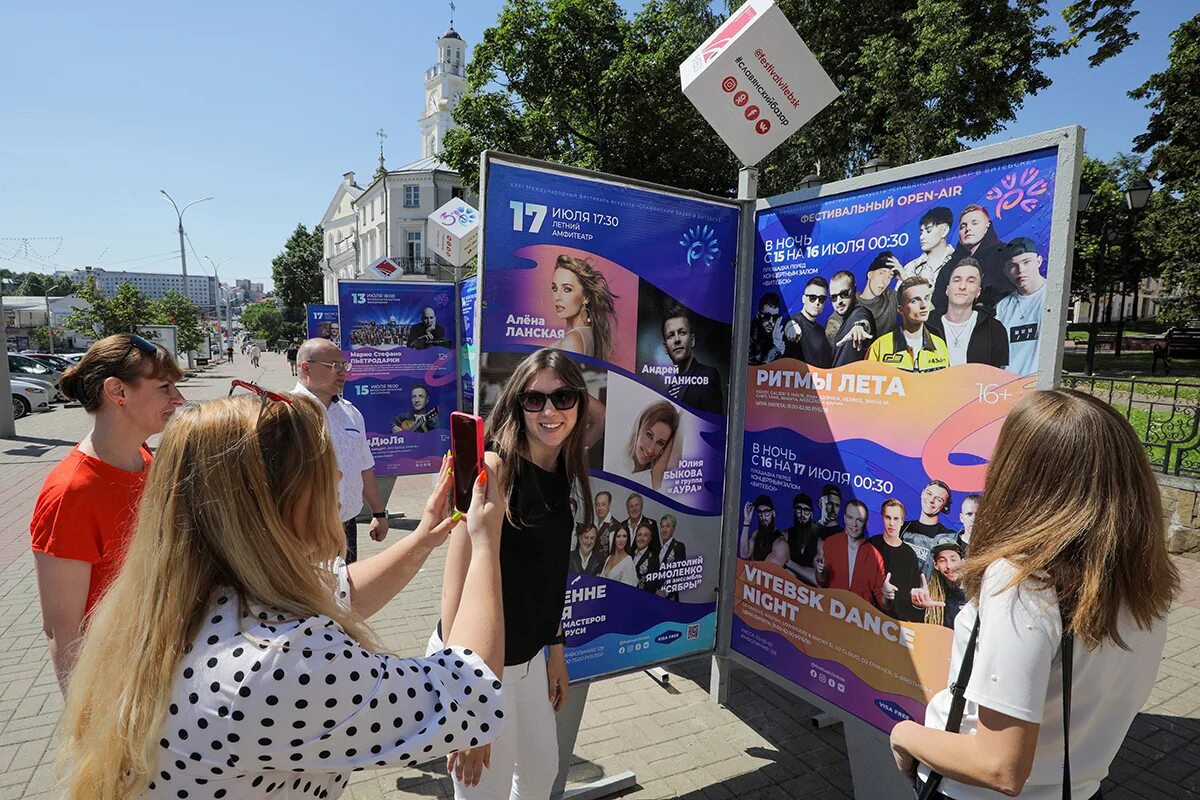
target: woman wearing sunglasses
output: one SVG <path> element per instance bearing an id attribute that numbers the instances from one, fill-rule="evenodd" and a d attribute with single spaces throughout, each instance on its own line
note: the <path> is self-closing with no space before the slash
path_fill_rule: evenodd
<path id="1" fill-rule="evenodd" d="M 97 341 L 79 362 L 65 371 L 59 382 L 63 394 L 82 405 L 93 420 L 93 430 L 48 474 L 36 502 L 30 526 L 43 623 L 59 686 L 65 692 L 87 615 L 118 572 L 152 454 L 145 443 L 152 436 L 161 432 L 174 411 L 184 402 L 175 384 L 183 376 L 172 354 L 138 335 L 120 334 Z"/>
<path id="2" fill-rule="evenodd" d="M 492 745 L 459 750 L 447 760 L 454 781 L 456 798 L 514 800 L 549 797 L 558 768 L 558 751 L 554 713 L 564 707 L 568 680 L 561 624 L 573 526 L 570 502 L 573 495 L 584 505 L 583 519 L 593 519 L 592 496 L 587 468 L 587 450 L 599 426 L 581 369 L 564 352 L 546 348 L 531 354 L 513 370 L 488 420 L 486 430 L 490 450 L 484 458 L 498 476 L 499 489 L 509 502 L 499 547 L 504 601 L 506 699 L 504 707 L 507 728 Z M 431 649 L 439 649 L 445 635 L 454 636 L 466 613 L 459 605 L 461 577 L 471 558 L 471 539 L 455 534 L 448 550 L 440 627 L 431 638 Z"/>
<path id="3" fill-rule="evenodd" d="M 471 542 L 471 559 L 459 576 L 461 619 L 447 639 L 447 647 L 429 658 L 408 659 L 386 654 L 365 621 L 407 584 L 421 560 L 411 556 L 439 545 L 462 516 L 448 517 L 449 459 L 413 533 L 376 556 L 345 566 L 345 542 L 336 512 L 338 467 L 322 406 L 308 397 L 263 392 L 184 407 L 169 425 L 150 473 L 124 569 L 95 611 L 68 694 L 62 758 L 68 798 L 199 798 L 338 797 L 354 770 L 412 764 L 494 738 L 504 721 L 500 681 L 503 647 L 498 550 L 504 507 L 485 474 L 479 476 L 461 536 Z"/>

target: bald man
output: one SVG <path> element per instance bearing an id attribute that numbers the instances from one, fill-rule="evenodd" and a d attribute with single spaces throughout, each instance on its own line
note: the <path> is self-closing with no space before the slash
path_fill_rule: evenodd
<path id="1" fill-rule="evenodd" d="M 434 346 L 441 347 L 450 347 L 444 327 L 437 324 L 435 310 L 431 307 L 425 307 L 422 312 L 422 320 L 420 324 L 411 326 L 406 346 L 415 349 L 422 349 Z"/>
<path id="2" fill-rule="evenodd" d="M 357 560 L 357 527 L 355 518 L 365 499 L 374 514 L 369 531 L 372 540 L 379 542 L 385 538 L 389 529 L 388 513 L 376 483 L 373 470 L 374 460 L 367 443 L 365 423 L 362 414 L 342 396 L 349 366 L 342 351 L 330 340 L 319 338 L 306 340 L 299 348 L 297 356 L 299 380 L 293 392 L 307 395 L 316 400 L 326 409 L 327 421 L 341 475 L 339 486 L 339 511 L 347 541 L 347 564 Z"/>

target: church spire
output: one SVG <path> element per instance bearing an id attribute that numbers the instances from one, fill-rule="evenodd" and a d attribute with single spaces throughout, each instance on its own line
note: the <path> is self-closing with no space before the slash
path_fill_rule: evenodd
<path id="1" fill-rule="evenodd" d="M 381 128 L 375 133 L 379 137 L 380 143 L 379 164 L 373 176 L 375 180 L 386 175 L 387 171 L 385 164 L 384 151 L 384 142 L 387 137 L 385 130 Z"/>

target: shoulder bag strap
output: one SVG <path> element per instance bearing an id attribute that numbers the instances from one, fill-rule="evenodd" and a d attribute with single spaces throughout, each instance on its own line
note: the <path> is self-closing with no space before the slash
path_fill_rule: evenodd
<path id="1" fill-rule="evenodd" d="M 946 731 L 954 733 L 959 732 L 966 702 L 965 691 L 972 673 L 978 635 L 980 630 L 980 620 L 978 612 L 963 656 L 957 678 L 949 687 L 953 698 L 947 720 Z M 935 796 L 943 777 L 940 773 L 931 770 L 929 777 L 918 800 L 929 800 Z"/>
<path id="2" fill-rule="evenodd" d="M 1063 681 L 1062 693 L 1063 707 L 1064 746 L 1062 796 L 1063 800 L 1071 800 L 1071 780 L 1069 747 L 1071 707 L 1071 698 L 1073 663 L 1073 654 L 1074 638 L 1064 620 L 1064 625 L 1061 643 L 1061 658 Z"/>

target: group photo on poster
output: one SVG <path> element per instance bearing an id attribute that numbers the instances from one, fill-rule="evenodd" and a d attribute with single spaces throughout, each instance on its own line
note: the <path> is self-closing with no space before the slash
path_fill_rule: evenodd
<path id="1" fill-rule="evenodd" d="M 1058 151 L 1048 149 L 810 200 L 759 203 L 747 371 L 746 415 L 733 648 L 886 731 L 899 719 L 922 719 L 927 699 L 944 686 L 953 622 L 965 599 L 959 580 L 998 427 L 1015 401 L 1034 388 L 1049 301 L 1047 273 Z"/>
<path id="2" fill-rule="evenodd" d="M 340 281 L 339 286 L 340 345 L 351 368 L 345 390 L 363 414 L 378 475 L 403 475 L 436 472 L 449 445 L 449 415 L 458 409 L 458 351 L 455 340 L 457 301 L 453 284 Z"/>
<path id="3" fill-rule="evenodd" d="M 579 488 L 572 495 L 573 530 L 560 555 L 569 561 L 562 630 L 572 680 L 621 671 L 714 647 L 717 580 L 719 576 L 726 431 L 738 211 L 735 204 L 622 183 L 618 179 L 559 171 L 549 165 L 516 163 L 494 155 L 487 162 L 480 294 L 487 299 L 480 312 L 480 368 L 477 389 L 481 414 L 495 406 L 522 359 L 547 347 L 565 354 L 579 370 L 588 392 L 583 424 L 590 486 L 585 498 Z"/>

